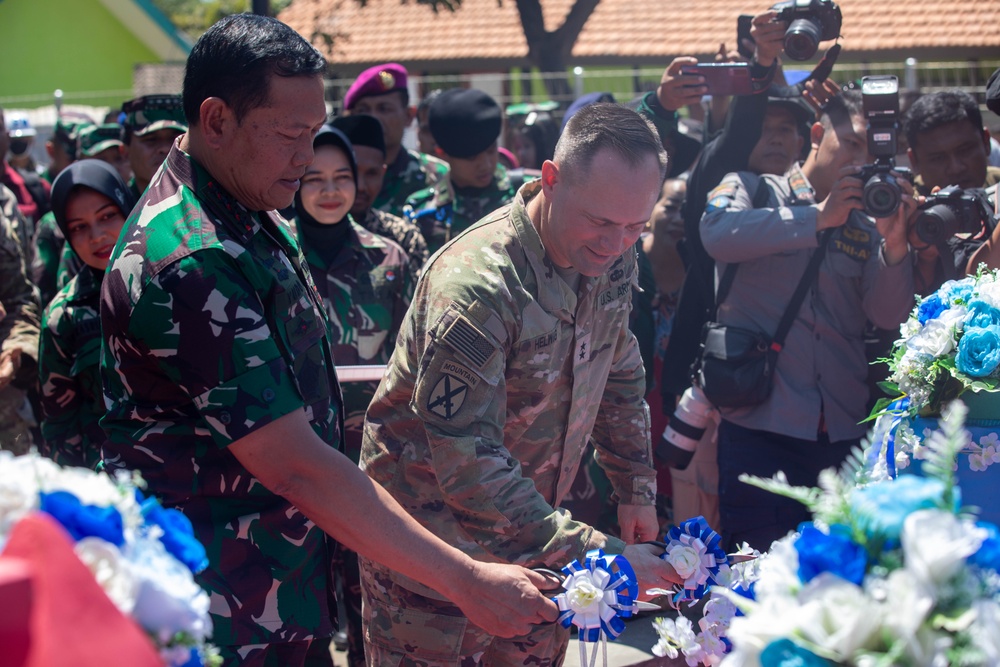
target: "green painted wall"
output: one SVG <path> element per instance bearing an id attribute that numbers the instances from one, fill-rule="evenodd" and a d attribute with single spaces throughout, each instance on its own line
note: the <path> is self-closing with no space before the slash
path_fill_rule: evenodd
<path id="1" fill-rule="evenodd" d="M 131 96 L 133 67 L 137 63 L 159 62 L 159 58 L 132 34 L 97 0 L 0 0 L 0 98 L 7 107 L 30 108 L 52 104 L 52 91 L 58 88 L 64 90 L 64 102 L 68 104 L 117 105 Z"/>

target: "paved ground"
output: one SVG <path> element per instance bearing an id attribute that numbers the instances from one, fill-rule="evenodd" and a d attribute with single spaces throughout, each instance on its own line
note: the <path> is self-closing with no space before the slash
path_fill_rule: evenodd
<path id="1" fill-rule="evenodd" d="M 652 616 L 644 615 L 627 621 L 626 628 L 618 640 L 608 643 L 607 656 L 607 667 L 679 667 L 685 665 L 683 659 L 673 661 L 654 657 L 651 650 L 656 641 L 656 633 L 652 626 Z M 579 646 L 574 634 L 571 640 L 564 667 L 590 667 L 580 663 Z M 333 651 L 335 667 L 347 667 L 346 653 Z M 596 665 L 603 667 L 601 655 L 599 651 Z"/>

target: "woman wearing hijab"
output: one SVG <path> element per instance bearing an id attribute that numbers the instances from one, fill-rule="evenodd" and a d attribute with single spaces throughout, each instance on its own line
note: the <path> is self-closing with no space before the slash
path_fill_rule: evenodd
<path id="1" fill-rule="evenodd" d="M 315 283 L 326 305 L 334 340 L 333 355 L 337 366 L 386 364 L 393 352 L 397 333 L 412 296 L 413 286 L 409 278 L 407 254 L 393 241 L 367 231 L 348 216 L 356 195 L 357 165 L 352 145 L 342 131 L 325 125 L 314 140 L 315 157 L 302 179 L 294 204 L 295 213 L 294 226 Z M 348 609 L 348 660 L 352 667 L 365 664 L 360 613 L 360 585 L 356 555 L 341 548 L 342 563 L 338 567 L 344 578 L 345 603 Z M 345 453 L 357 463 L 359 457 L 365 413 L 378 385 L 375 381 L 343 382 L 345 417 Z"/>
<path id="2" fill-rule="evenodd" d="M 104 437 L 97 420 L 105 413 L 99 373 L 100 337 L 99 301 L 101 284 L 112 253 L 126 219 L 135 203 L 133 196 L 117 171 L 106 162 L 89 159 L 74 163 L 61 172 L 52 185 L 52 208 L 56 222 L 73 251 L 85 266 L 52 300 L 43 314 L 39 353 L 39 369 L 42 394 L 44 453 L 61 464 L 94 468 L 101 459 L 101 447 Z"/>

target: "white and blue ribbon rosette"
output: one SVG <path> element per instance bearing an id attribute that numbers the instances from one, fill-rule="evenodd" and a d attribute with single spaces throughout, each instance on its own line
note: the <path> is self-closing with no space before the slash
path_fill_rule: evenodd
<path id="1" fill-rule="evenodd" d="M 605 665 L 607 661 L 606 639 L 615 640 L 625 628 L 622 618 L 630 617 L 637 609 L 638 584 L 634 571 L 626 559 L 620 555 L 605 555 L 602 549 L 588 551 L 582 564 L 576 560 L 561 569 L 566 576 L 563 584 L 564 592 L 553 598 L 560 611 L 559 621 L 566 629 L 574 625 L 579 629 L 580 665 L 594 665 L 596 660 L 596 643 L 600 642 L 604 649 Z M 595 643 L 594 650 L 588 662 L 587 658 L 587 643 Z"/>
<path id="2" fill-rule="evenodd" d="M 669 563 L 684 581 L 679 590 L 676 590 L 671 600 L 671 604 L 675 609 L 685 602 L 694 603 L 705 595 L 711 585 L 717 583 L 721 572 L 729 573 L 728 557 L 721 545 L 721 537 L 710 527 L 702 515 L 689 519 L 670 529 L 665 538 L 665 551 L 661 557 Z"/>
<path id="3" fill-rule="evenodd" d="M 885 408 L 884 413 L 877 419 L 873 429 L 867 463 L 868 469 L 877 473 L 881 471 L 890 479 L 895 479 L 897 475 L 896 464 L 896 434 L 903 420 L 908 417 L 911 402 L 909 397 L 902 397 L 892 402 Z"/>

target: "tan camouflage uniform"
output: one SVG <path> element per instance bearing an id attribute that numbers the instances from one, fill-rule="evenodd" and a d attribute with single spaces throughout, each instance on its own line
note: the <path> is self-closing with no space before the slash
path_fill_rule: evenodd
<path id="1" fill-rule="evenodd" d="M 33 443 L 30 428 L 33 424 L 24 388 L 34 384 L 37 371 L 39 328 L 39 298 L 37 290 L 27 277 L 27 267 L 22 249 L 22 241 L 18 231 L 25 229 L 25 222 L 17 207 L 14 193 L 0 184 L 0 302 L 3 314 L 0 320 L 0 345 L 4 351 L 17 347 L 21 349 L 20 368 L 15 378 L 16 385 L 10 384 L 0 390 L 0 448 L 20 454 L 25 453 Z"/>
<path id="2" fill-rule="evenodd" d="M 655 492 L 642 362 L 636 341 L 627 328 L 631 293 L 638 277 L 634 248 L 620 258 L 604 276 L 581 279 L 576 292 L 553 270 L 524 206 L 539 190 L 537 183 L 523 186 L 512 204 L 497 211 L 448 244 L 424 270 L 386 375 L 367 413 L 361 466 L 419 521 L 446 542 L 480 560 L 557 568 L 597 547 L 620 554 L 625 544 L 573 519 L 557 507 L 571 487 L 589 441 L 593 443 L 621 504 L 653 505 Z M 490 665 L 553 665 L 560 664 L 569 632 L 554 623 L 541 626 L 529 636 L 503 641 L 467 623 L 459 611 L 427 588 L 363 559 L 362 571 L 367 633 L 365 646 L 372 664 L 470 665 L 488 655 Z"/>

